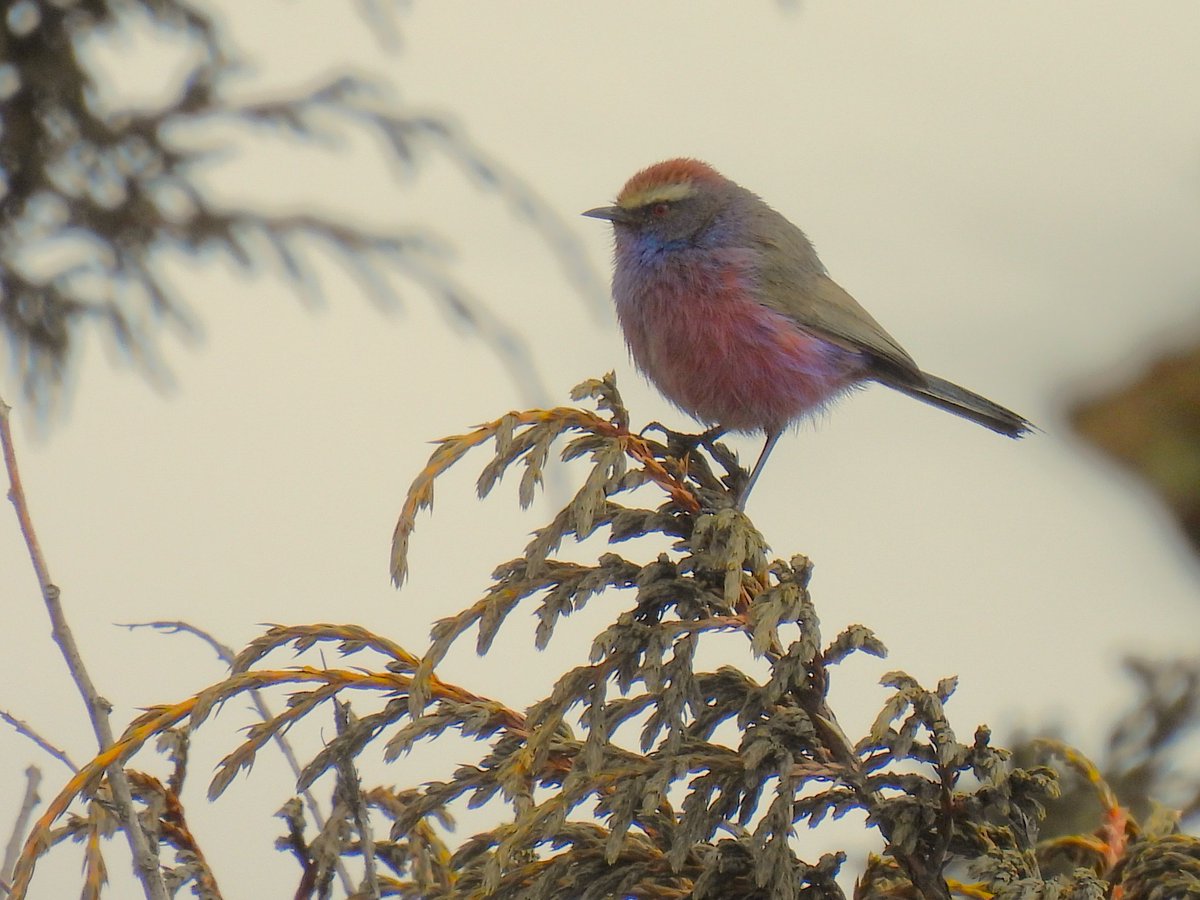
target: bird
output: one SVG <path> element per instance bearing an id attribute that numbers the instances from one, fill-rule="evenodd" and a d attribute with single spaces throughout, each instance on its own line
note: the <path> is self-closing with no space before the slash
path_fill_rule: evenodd
<path id="1" fill-rule="evenodd" d="M 788 427 L 857 387 L 875 382 L 1015 439 L 1034 430 L 1028 419 L 978 394 L 922 370 L 904 348 L 843 288 L 831 279 L 807 235 L 758 196 L 696 158 L 675 158 L 648 166 L 629 178 L 612 205 L 589 209 L 581 215 L 611 222 L 614 238 L 613 296 L 617 317 L 634 364 L 672 404 L 719 433 L 764 433 L 764 447 L 737 497 L 735 507 L 742 510 L 773 449 Z"/>

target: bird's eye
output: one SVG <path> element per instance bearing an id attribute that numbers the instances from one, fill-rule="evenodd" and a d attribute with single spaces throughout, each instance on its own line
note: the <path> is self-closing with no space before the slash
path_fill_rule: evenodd
<path id="1" fill-rule="evenodd" d="M 661 201 L 654 204 L 651 208 L 651 213 L 654 217 L 659 218 L 665 217 L 670 210 L 670 204 L 664 201 Z"/>

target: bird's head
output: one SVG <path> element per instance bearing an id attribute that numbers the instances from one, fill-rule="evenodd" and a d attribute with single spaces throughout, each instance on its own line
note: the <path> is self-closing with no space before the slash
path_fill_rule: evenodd
<path id="1" fill-rule="evenodd" d="M 704 244 L 707 236 L 714 233 L 714 224 L 739 188 L 706 163 L 694 159 L 680 158 L 657 163 L 635 174 L 625 185 L 618 196 L 615 205 L 588 210 L 582 215 L 607 220 L 613 224 L 619 246 L 628 238 L 650 247 L 664 249 Z"/>

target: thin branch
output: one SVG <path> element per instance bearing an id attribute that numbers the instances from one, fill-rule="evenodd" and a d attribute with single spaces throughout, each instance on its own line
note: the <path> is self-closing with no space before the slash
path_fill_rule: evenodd
<path id="1" fill-rule="evenodd" d="M 395 52 L 401 44 L 401 34 L 395 20 L 394 11 L 390 11 L 386 8 L 389 4 L 384 0 L 358 0 L 357 4 L 360 8 L 359 12 L 360 16 L 382 48 L 390 52 Z"/>
<path id="2" fill-rule="evenodd" d="M 78 767 L 70 758 L 67 753 L 54 745 L 40 735 L 27 723 L 15 717 L 5 710 L 0 709 L 0 718 L 9 724 L 20 734 L 28 738 L 49 755 L 63 763 L 74 773 L 78 772 Z"/>
<path id="3" fill-rule="evenodd" d="M 11 889 L 7 886 L 10 882 L 15 864 L 20 852 L 24 836 L 28 829 L 30 817 L 40 799 L 37 792 L 43 773 L 36 766 L 30 765 L 25 769 L 26 789 L 9 840 L 6 846 L 2 864 L 0 864 L 0 875 L 3 881 L 5 895 L 11 893 Z"/>
<path id="4" fill-rule="evenodd" d="M 150 628 L 170 634 L 184 633 L 193 635 L 209 645 L 221 660 L 232 667 L 236 654 L 234 650 L 210 633 L 203 629 L 181 620 L 155 620 L 147 622 L 123 623 L 113 623 L 118 627 L 123 627 L 132 630 L 143 628 Z"/>
<path id="5" fill-rule="evenodd" d="M 378 900 L 381 895 L 375 857 L 375 844 L 370 821 L 370 812 L 362 791 L 360 778 L 355 767 L 352 752 L 336 754 L 336 764 L 339 775 L 341 794 L 353 813 L 364 862 L 363 888 L 370 900 Z M 350 703 L 335 701 L 334 710 L 336 727 L 339 734 L 343 733 L 352 725 Z"/>
<path id="6" fill-rule="evenodd" d="M 101 751 L 115 743 L 108 716 L 112 705 L 100 695 L 88 673 L 61 604 L 60 590 L 51 580 L 47 564 L 36 534 L 20 477 L 11 428 L 10 407 L 0 397 L 0 442 L 10 483 L 9 498 L 13 505 L 52 626 L 52 635 L 83 698 Z M 115 764 L 107 769 L 113 797 L 133 858 L 135 872 L 142 884 L 146 896 L 152 900 L 169 900 L 155 849 L 150 846 L 134 808 L 130 784 L 121 765 Z"/>

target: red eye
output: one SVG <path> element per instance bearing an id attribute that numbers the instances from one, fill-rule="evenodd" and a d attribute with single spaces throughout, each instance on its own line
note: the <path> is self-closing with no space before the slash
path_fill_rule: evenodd
<path id="1" fill-rule="evenodd" d="M 659 202 L 654 204 L 651 210 L 653 216 L 658 217 L 664 217 L 670 211 L 670 205 L 666 202 Z"/>

